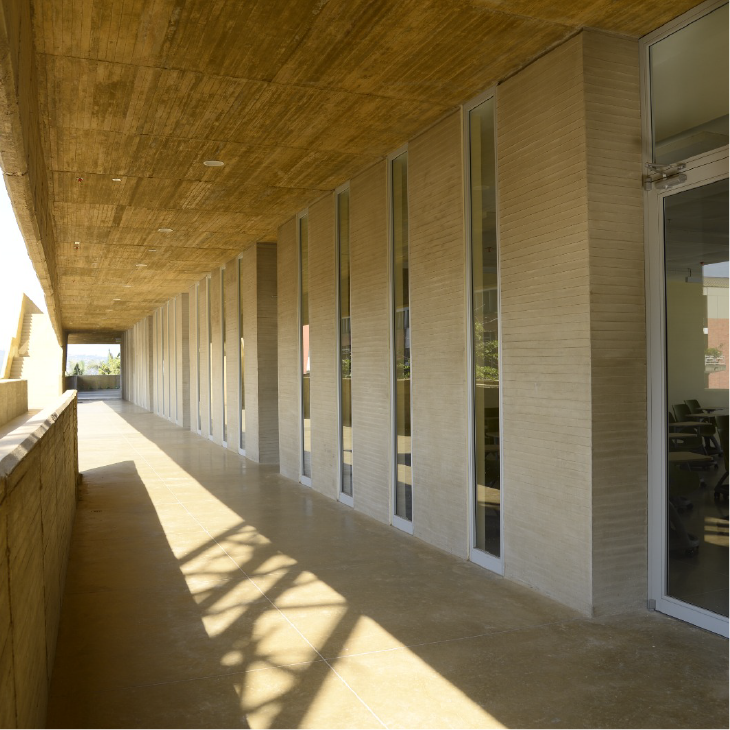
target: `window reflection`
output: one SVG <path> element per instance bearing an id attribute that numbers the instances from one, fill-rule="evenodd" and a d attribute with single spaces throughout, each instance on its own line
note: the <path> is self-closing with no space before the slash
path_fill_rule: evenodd
<path id="1" fill-rule="evenodd" d="M 207 350 L 208 352 L 208 386 L 209 428 L 209 435 L 212 435 L 213 431 L 213 346 L 211 319 L 211 279 L 209 275 L 206 279 L 206 304 L 207 322 L 208 344 Z"/>
<path id="2" fill-rule="evenodd" d="M 300 265 L 300 285 L 301 297 L 300 301 L 301 329 L 302 379 L 301 383 L 302 391 L 302 443 L 303 447 L 302 462 L 302 476 L 311 479 L 311 431 L 310 408 L 310 365 L 309 320 L 308 298 L 309 286 L 308 251 L 308 219 L 306 215 L 299 219 Z"/>
<path id="3" fill-rule="evenodd" d="M 238 309 L 239 317 L 238 326 L 240 346 L 240 367 L 239 390 L 239 397 L 241 413 L 240 417 L 241 421 L 240 431 L 239 446 L 242 451 L 245 451 L 246 443 L 246 421 L 244 375 L 245 369 L 244 346 L 244 298 L 243 275 L 243 263 L 240 258 L 238 261 Z"/>
<path id="4" fill-rule="evenodd" d="M 651 83 L 651 102 L 655 163 L 666 164 L 676 162 L 728 144 L 728 6 L 725 5 L 651 46 L 650 53 Z"/>
<path id="5" fill-rule="evenodd" d="M 353 493 L 352 470 L 352 449 L 351 375 L 352 363 L 350 305 L 350 260 L 349 237 L 349 190 L 345 190 L 337 195 L 337 217 L 338 227 L 337 231 L 339 260 L 339 307 L 340 329 L 340 365 L 341 421 L 342 426 L 341 437 L 341 492 L 351 497 Z"/>
<path id="6" fill-rule="evenodd" d="M 227 442 L 227 398 L 226 385 L 227 381 L 226 332 L 225 299 L 225 269 L 221 269 L 220 273 L 221 307 L 222 359 L 222 381 L 221 385 L 222 391 L 223 415 L 223 442 Z"/>
<path id="7" fill-rule="evenodd" d="M 664 231 L 666 291 L 666 348 L 668 422 L 667 435 L 667 560 L 666 595 L 724 616 L 728 616 L 728 510 L 727 506 L 728 392 L 728 180 L 723 180 L 669 196 L 664 201 Z"/>
<path id="8" fill-rule="evenodd" d="M 494 104 L 492 98 L 469 111 L 472 290 L 474 385 L 474 469 L 475 473 L 474 496 L 474 547 L 496 556 L 500 556 L 500 430 L 499 407 L 500 380 L 499 365 L 499 300 L 497 256 L 494 124 Z"/>
<path id="9" fill-rule="evenodd" d="M 408 191 L 407 186 L 407 151 L 391 161 L 392 189 L 392 207 L 394 326 L 394 351 L 396 426 L 396 457 L 395 514 L 405 520 L 412 521 L 411 420 L 411 359 L 409 287 Z"/>

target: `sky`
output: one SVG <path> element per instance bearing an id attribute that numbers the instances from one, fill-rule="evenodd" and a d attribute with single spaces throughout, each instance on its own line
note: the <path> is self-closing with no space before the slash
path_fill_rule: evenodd
<path id="1" fill-rule="evenodd" d="M 7 351 L 11 339 L 15 333 L 21 297 L 24 292 L 42 311 L 47 312 L 45 299 L 42 288 L 31 263 L 10 202 L 4 182 L 0 186 L 0 258 L 3 262 L 2 283 L 0 287 L 0 351 Z M 110 347 L 114 355 L 119 352 L 119 345 L 83 345 L 74 348 L 76 354 L 93 355 L 106 358 Z"/>
<path id="2" fill-rule="evenodd" d="M 42 289 L 27 253 L 24 241 L 18 227 L 4 182 L 0 186 L 0 258 L 3 262 L 2 286 L 0 286 L 0 350 L 7 350 L 11 337 L 14 336 L 21 297 L 24 292 L 42 311 L 47 311 L 45 300 Z"/>

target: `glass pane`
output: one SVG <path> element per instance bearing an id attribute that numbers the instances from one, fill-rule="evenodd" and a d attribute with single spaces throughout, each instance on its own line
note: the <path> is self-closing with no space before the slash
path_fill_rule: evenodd
<path id="1" fill-rule="evenodd" d="M 170 306 L 170 302 L 165 303 L 165 310 L 167 318 L 167 326 L 165 329 L 167 340 L 167 417 L 172 419 L 172 332 L 172 319 Z"/>
<path id="2" fill-rule="evenodd" d="M 472 264 L 473 349 L 474 373 L 474 410 L 475 536 L 474 547 L 496 556 L 500 556 L 500 455 L 499 404 L 500 382 L 498 348 L 499 322 L 499 299 L 497 261 L 494 125 L 494 100 L 490 99 L 470 111 L 470 177 Z"/>
<path id="3" fill-rule="evenodd" d="M 728 616 L 728 510 L 727 506 L 728 390 L 728 180 L 724 180 L 666 197 L 664 203 L 664 229 L 666 292 L 666 348 L 668 423 L 666 585 L 666 595 L 724 616 Z"/>
<path id="4" fill-rule="evenodd" d="M 177 313 L 177 299 L 175 298 L 172 302 L 172 325 L 173 347 L 173 359 L 172 359 L 174 375 L 174 418 L 177 423 L 178 417 L 178 381 L 177 358 L 177 329 L 176 325 Z"/>
<path id="5" fill-rule="evenodd" d="M 351 342 L 350 297 L 350 261 L 349 238 L 349 190 L 345 190 L 337 197 L 338 213 L 339 279 L 340 346 L 341 404 L 341 412 L 342 432 L 341 436 L 342 448 L 341 467 L 342 471 L 341 484 L 341 491 L 348 496 L 353 495 L 352 470 L 352 428 L 351 399 Z"/>
<path id="6" fill-rule="evenodd" d="M 301 322 L 302 383 L 302 442 L 303 446 L 302 475 L 311 479 L 311 433 L 310 410 L 310 365 L 308 297 L 309 283 L 308 260 L 308 220 L 305 216 L 299 219 L 300 249 L 301 268 L 300 272 L 301 298 L 300 302 Z"/>
<path id="7" fill-rule="evenodd" d="M 728 144 L 728 5 L 723 6 L 651 46 L 650 50 L 652 118 L 655 162 L 663 164 L 679 161 Z"/>
<path id="8" fill-rule="evenodd" d="M 206 291 L 207 299 L 206 304 L 208 343 L 207 347 L 208 357 L 208 378 L 209 434 L 213 434 L 213 413 L 212 409 L 213 401 L 213 370 L 212 366 L 213 360 L 213 345 L 211 319 L 211 279 L 206 277 Z"/>
<path id="9" fill-rule="evenodd" d="M 196 335 L 197 365 L 196 369 L 197 385 L 197 429 L 199 433 L 202 429 L 201 408 L 201 380 L 200 376 L 201 356 L 200 325 L 200 310 L 199 303 L 200 295 L 199 291 L 200 285 L 196 282 L 195 291 L 195 304 L 196 326 Z"/>
<path id="10" fill-rule="evenodd" d="M 394 330 L 395 386 L 396 410 L 396 469 L 395 514 L 405 520 L 412 520 L 411 422 L 410 371 L 411 362 L 410 353 L 409 278 L 408 219 L 407 178 L 407 151 L 392 160 L 393 258 Z"/>
<path id="11" fill-rule="evenodd" d="M 166 393 L 165 372 L 166 358 L 166 326 L 165 307 L 163 306 L 160 310 L 160 321 L 161 325 L 160 332 L 161 374 L 161 382 L 162 408 L 161 415 L 166 415 L 166 406 L 167 402 Z"/>
<path id="12" fill-rule="evenodd" d="M 223 414 L 223 441 L 227 442 L 227 400 L 226 385 L 227 381 L 226 376 L 226 329 L 225 306 L 225 268 L 220 271 L 221 293 L 221 321 L 222 343 L 222 381 L 221 386 L 222 392 Z"/>
<path id="13" fill-rule="evenodd" d="M 245 451 L 246 420 L 245 417 L 245 398 L 244 375 L 245 368 L 244 349 L 244 328 L 243 324 L 244 310 L 244 298 L 243 279 L 242 260 L 239 259 L 238 284 L 239 314 L 239 320 L 238 325 L 239 329 L 240 351 L 240 367 L 239 394 L 241 413 L 240 449 Z"/>

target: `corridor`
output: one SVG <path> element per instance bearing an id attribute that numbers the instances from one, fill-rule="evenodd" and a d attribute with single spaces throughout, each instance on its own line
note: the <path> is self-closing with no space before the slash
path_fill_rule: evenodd
<path id="1" fill-rule="evenodd" d="M 588 619 L 541 596 L 369 518 L 280 476 L 276 467 L 256 465 L 126 401 L 79 401 L 79 453 L 83 482 L 73 536 L 49 706 L 48 727 L 727 727 L 727 641 L 656 613 L 644 612 Z"/>

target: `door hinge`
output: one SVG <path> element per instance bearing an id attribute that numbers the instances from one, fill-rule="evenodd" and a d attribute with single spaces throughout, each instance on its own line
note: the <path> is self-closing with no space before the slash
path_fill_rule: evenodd
<path id="1" fill-rule="evenodd" d="M 662 165 L 654 163 L 646 163 L 647 174 L 643 176 L 643 186 L 645 190 L 649 191 L 653 188 L 659 190 L 665 190 L 671 187 L 684 183 L 687 179 L 687 175 L 683 173 L 686 167 L 686 163 L 674 163 L 667 165 Z"/>

